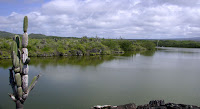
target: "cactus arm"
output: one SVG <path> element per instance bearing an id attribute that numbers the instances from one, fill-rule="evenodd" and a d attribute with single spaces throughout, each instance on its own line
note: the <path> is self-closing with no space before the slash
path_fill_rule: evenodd
<path id="1" fill-rule="evenodd" d="M 15 53 L 18 53 L 17 43 L 14 41 L 13 40 L 11 47 L 11 55 L 14 50 Z M 16 55 L 17 55 L 18 54 L 16 54 Z"/>
<path id="2" fill-rule="evenodd" d="M 21 48 L 21 43 L 19 35 L 15 35 L 15 37 L 18 49 L 19 48 Z"/>
<path id="3" fill-rule="evenodd" d="M 21 87 L 22 83 L 21 79 L 22 81 L 20 73 L 16 73 L 15 76 L 15 80 L 17 87 Z"/>
<path id="4" fill-rule="evenodd" d="M 15 84 L 14 77 L 12 69 L 9 69 L 10 73 L 9 81 L 13 91 L 13 95 L 16 95 L 16 91 Z"/>
<path id="5" fill-rule="evenodd" d="M 28 93 L 33 89 L 37 82 L 40 76 L 41 75 L 38 75 L 34 77 L 28 89 L 27 93 Z"/>
<path id="6" fill-rule="evenodd" d="M 16 68 L 20 67 L 19 63 L 20 65 L 20 63 L 19 59 L 15 52 L 13 51 L 12 57 L 13 55 L 12 62 L 13 65 L 15 69 Z"/>
<path id="7" fill-rule="evenodd" d="M 22 87 L 19 87 L 17 88 L 18 96 L 19 99 L 22 98 L 23 92 Z"/>

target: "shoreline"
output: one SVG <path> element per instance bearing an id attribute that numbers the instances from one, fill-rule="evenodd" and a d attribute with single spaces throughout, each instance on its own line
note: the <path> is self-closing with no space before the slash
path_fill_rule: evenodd
<path id="1" fill-rule="evenodd" d="M 86 54 L 80 54 L 80 52 L 78 52 L 75 54 L 61 54 L 47 53 L 40 54 L 34 55 L 29 54 L 29 57 L 62 57 L 77 56 L 98 56 L 113 55 L 121 55 L 125 53 L 124 51 L 114 51 L 114 52 L 109 54 L 97 53 L 91 53 L 84 55 Z M 11 57 L 9 56 L 3 56 L 5 57 L 0 57 L 0 59 L 11 59 Z M 130 52 L 135 52 L 133 51 L 127 51 Z"/>

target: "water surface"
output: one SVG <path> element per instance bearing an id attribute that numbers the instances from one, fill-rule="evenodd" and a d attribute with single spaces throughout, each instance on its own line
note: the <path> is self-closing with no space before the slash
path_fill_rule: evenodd
<path id="1" fill-rule="evenodd" d="M 168 102 L 191 104 L 200 106 L 200 54 L 200 49 L 182 48 L 160 48 L 156 51 L 152 51 L 137 53 L 127 53 L 123 55 L 115 56 L 80 57 L 66 57 L 58 58 L 54 57 L 44 58 L 31 58 L 29 76 L 29 81 L 35 75 L 42 74 L 35 88 L 33 89 L 25 103 L 25 109 L 89 109 L 91 106 L 104 104 L 117 105 L 129 103 L 135 103 L 138 105 L 147 103 L 151 100 L 156 99 L 163 99 Z M 0 93 L 0 109 L 12 109 L 15 107 L 14 103 L 10 99 L 7 94 L 12 92 L 11 88 L 8 81 L 8 70 L 11 66 L 11 60 L 0 60 L 0 84 L 1 88 Z"/>

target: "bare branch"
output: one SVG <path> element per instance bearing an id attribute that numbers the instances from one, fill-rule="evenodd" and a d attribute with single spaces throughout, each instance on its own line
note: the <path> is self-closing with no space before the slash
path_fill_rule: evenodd
<path id="1" fill-rule="evenodd" d="M 16 102 L 17 100 L 13 94 L 9 94 L 8 92 L 8 94 L 13 101 Z"/>
<path id="2" fill-rule="evenodd" d="M 25 101 L 27 98 L 28 96 L 29 95 L 24 93 L 22 97 L 23 100 Z"/>

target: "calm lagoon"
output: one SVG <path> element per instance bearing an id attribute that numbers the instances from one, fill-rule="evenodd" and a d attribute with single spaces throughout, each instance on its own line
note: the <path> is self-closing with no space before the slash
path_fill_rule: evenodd
<path id="1" fill-rule="evenodd" d="M 186 48 L 159 48 L 155 51 L 125 53 L 127 54 L 114 56 L 78 57 L 56 57 L 36 58 L 32 57 L 29 67 L 29 82 L 36 74 L 42 74 L 35 88 L 33 89 L 25 103 L 25 109 L 88 109 L 95 105 L 103 105 L 108 104 L 113 105 L 117 105 L 129 103 L 135 103 L 136 105 L 147 104 L 150 100 L 159 99 L 163 99 L 167 102 L 183 103 L 188 104 L 196 105 L 200 106 L 200 49 Z M 8 60 L 0 60 L 0 105 L 0 109 L 11 109 L 15 108 L 15 104 L 9 97 L 7 93 L 11 93 L 12 91 L 8 81 L 9 75 L 8 69 L 11 68 L 11 60 L 7 59 Z"/>

